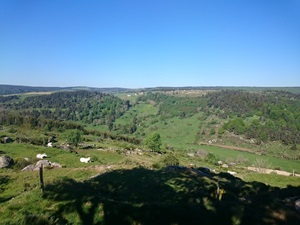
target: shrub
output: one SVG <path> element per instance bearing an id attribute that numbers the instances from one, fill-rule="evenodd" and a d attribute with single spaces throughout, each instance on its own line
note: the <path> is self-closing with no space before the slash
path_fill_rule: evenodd
<path id="1" fill-rule="evenodd" d="M 297 150 L 297 145 L 295 144 L 293 144 L 290 149 L 293 150 Z"/>
<path id="2" fill-rule="evenodd" d="M 159 152 L 161 148 L 162 143 L 161 140 L 160 134 L 156 133 L 153 133 L 146 137 L 145 141 L 144 139 L 144 144 L 153 151 L 155 151 Z"/>
<path id="3" fill-rule="evenodd" d="M 216 156 L 211 153 L 209 153 L 205 156 L 204 160 L 211 163 L 215 164 L 217 161 L 217 160 Z"/>
<path id="4" fill-rule="evenodd" d="M 179 160 L 172 154 L 167 154 L 166 157 L 165 155 L 161 161 L 162 165 L 165 166 L 178 166 L 179 164 Z"/>
<path id="5" fill-rule="evenodd" d="M 33 163 L 29 161 L 24 159 L 25 158 L 17 158 L 13 161 L 15 161 L 14 168 L 14 169 L 19 170 L 21 170 L 27 166 Z"/>

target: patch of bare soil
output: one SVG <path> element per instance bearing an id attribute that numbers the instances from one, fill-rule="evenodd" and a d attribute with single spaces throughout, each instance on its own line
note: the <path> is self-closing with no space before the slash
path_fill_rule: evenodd
<path id="1" fill-rule="evenodd" d="M 300 174 L 297 174 L 279 170 L 274 170 L 265 168 L 251 167 L 247 167 L 247 169 L 258 173 L 270 174 L 273 173 L 271 174 L 276 174 L 286 176 L 294 176 L 292 175 L 299 177 L 300 177 Z"/>
<path id="2" fill-rule="evenodd" d="M 251 153 L 260 155 L 260 153 L 258 153 L 252 150 L 251 149 L 238 147 L 225 145 L 215 144 L 211 144 L 203 142 L 198 143 L 201 145 L 213 146 L 218 147 L 219 147 L 227 149 L 235 150 L 240 151 Z"/>

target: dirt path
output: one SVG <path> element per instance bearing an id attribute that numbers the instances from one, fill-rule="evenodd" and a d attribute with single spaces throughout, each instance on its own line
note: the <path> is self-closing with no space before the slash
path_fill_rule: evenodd
<path id="1" fill-rule="evenodd" d="M 198 143 L 201 145 L 213 146 L 216 147 L 220 147 L 222 148 L 234 150 L 246 152 L 254 154 L 262 155 L 261 154 L 252 150 L 251 149 L 238 147 L 225 145 L 215 144 L 211 144 L 203 142 Z"/>
<path id="2" fill-rule="evenodd" d="M 270 174 L 272 173 L 285 176 L 292 176 L 293 174 L 289 172 L 279 170 L 275 170 L 263 168 L 251 167 L 247 167 L 247 169 L 258 173 Z M 294 174 L 294 176 L 300 177 L 300 174 Z"/>

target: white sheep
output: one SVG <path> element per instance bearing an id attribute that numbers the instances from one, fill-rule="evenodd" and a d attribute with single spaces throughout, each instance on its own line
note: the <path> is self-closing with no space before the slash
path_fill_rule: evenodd
<path id="1" fill-rule="evenodd" d="M 91 162 L 90 157 L 86 158 L 80 158 L 80 162 L 86 163 Z"/>
<path id="2" fill-rule="evenodd" d="M 42 154 L 38 154 L 37 153 L 36 158 L 41 159 L 49 157 L 44 153 Z"/>
<path id="3" fill-rule="evenodd" d="M 50 141 L 47 145 L 47 147 L 53 147 L 52 141 L 51 143 Z"/>

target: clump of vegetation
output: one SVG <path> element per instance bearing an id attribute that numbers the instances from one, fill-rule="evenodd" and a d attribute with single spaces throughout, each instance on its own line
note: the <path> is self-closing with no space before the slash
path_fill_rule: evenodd
<path id="1" fill-rule="evenodd" d="M 14 169 L 16 170 L 20 170 L 33 163 L 33 162 L 28 159 L 22 158 L 16 158 L 14 161 Z"/>
<path id="2" fill-rule="evenodd" d="M 212 164 L 216 164 L 218 160 L 216 156 L 214 154 L 210 153 L 209 153 L 205 156 L 204 160 L 207 162 L 211 163 Z"/>
<path id="3" fill-rule="evenodd" d="M 158 152 L 160 152 L 162 144 L 161 137 L 159 133 L 153 133 L 149 135 L 145 138 L 144 143 L 145 145 L 153 151 Z"/>
<path id="4" fill-rule="evenodd" d="M 82 141 L 82 137 L 83 133 L 79 130 L 71 130 L 67 132 L 66 136 L 68 143 L 74 145 L 76 147 L 78 147 L 78 144 Z"/>

